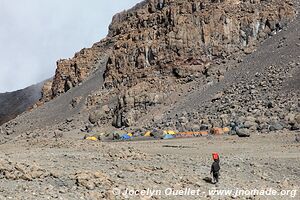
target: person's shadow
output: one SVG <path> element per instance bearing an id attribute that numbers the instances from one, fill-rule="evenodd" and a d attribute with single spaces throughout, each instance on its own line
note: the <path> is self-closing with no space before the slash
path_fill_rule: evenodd
<path id="1" fill-rule="evenodd" d="M 211 177 L 207 177 L 203 178 L 203 180 L 207 183 L 214 184 Z"/>

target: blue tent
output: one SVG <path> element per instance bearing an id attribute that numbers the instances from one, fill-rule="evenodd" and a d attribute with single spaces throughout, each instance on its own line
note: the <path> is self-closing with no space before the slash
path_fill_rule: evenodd
<path id="1" fill-rule="evenodd" d="M 174 137 L 174 135 L 169 134 L 165 134 L 167 135 L 164 135 L 163 139 L 173 139 Z"/>
<path id="2" fill-rule="evenodd" d="M 131 139 L 131 136 L 130 136 L 126 134 L 122 135 L 121 138 L 122 140 L 126 140 Z"/>

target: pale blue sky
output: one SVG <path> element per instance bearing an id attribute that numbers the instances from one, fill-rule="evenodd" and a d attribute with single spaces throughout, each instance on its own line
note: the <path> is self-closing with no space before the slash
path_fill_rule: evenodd
<path id="1" fill-rule="evenodd" d="M 0 0 L 0 93 L 20 89 L 49 78 L 54 75 L 56 66 L 56 61 L 61 58 L 67 58 L 72 57 L 74 53 L 85 47 L 89 47 L 94 43 L 105 37 L 108 31 L 108 26 L 114 14 L 131 7 L 142 0 L 112 0 L 108 1 L 100 0 Z"/>

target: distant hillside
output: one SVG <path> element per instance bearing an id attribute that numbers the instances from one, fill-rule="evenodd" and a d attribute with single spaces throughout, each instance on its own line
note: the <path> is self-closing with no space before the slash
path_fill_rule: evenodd
<path id="1" fill-rule="evenodd" d="M 41 97 L 41 90 L 44 83 L 39 83 L 41 84 L 33 85 L 24 89 L 12 92 L 6 93 L 1 93 L 0 96 L 0 125 L 4 124 L 6 122 L 14 118 L 28 109 L 36 103 Z"/>

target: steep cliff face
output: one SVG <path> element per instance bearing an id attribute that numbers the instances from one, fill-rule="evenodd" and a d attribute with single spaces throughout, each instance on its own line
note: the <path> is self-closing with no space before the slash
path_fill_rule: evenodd
<path id="1" fill-rule="evenodd" d="M 56 73 L 51 86 L 45 86 L 42 101 L 48 101 L 76 86 L 89 77 L 97 68 L 97 64 L 101 58 L 108 57 L 104 78 L 104 93 L 111 99 L 118 97 L 118 104 L 105 111 L 100 111 L 99 119 L 103 119 L 102 114 L 109 118 L 115 127 L 133 126 L 135 121 L 148 112 L 150 108 L 164 102 L 167 95 L 178 89 L 176 85 L 198 79 L 205 79 L 210 72 L 219 79 L 225 69 L 220 69 L 215 73 L 210 71 L 215 64 L 230 59 L 236 59 L 241 55 L 253 52 L 259 43 L 282 29 L 295 15 L 292 1 L 288 0 L 176 0 L 148 0 L 142 2 L 131 9 L 115 15 L 109 29 L 108 36 L 91 48 L 82 50 L 71 59 L 58 61 Z M 88 106 L 107 106 L 96 103 Z M 91 102 L 103 102 L 105 101 L 92 99 Z M 102 94 L 98 98 L 104 98 Z"/>
<path id="2" fill-rule="evenodd" d="M 144 2 L 132 10 L 116 15 L 110 27 L 109 37 L 119 37 L 115 44 L 107 66 L 106 79 L 106 85 L 112 87 L 119 87 L 123 85 L 135 85 L 143 78 L 146 70 L 148 77 L 159 74 L 164 75 L 176 75 L 180 76 L 180 70 L 189 71 L 193 74 L 197 71 L 202 72 L 209 63 L 219 59 L 223 59 L 233 55 L 239 51 L 251 52 L 259 41 L 266 39 L 270 34 L 274 34 L 285 26 L 286 22 L 292 18 L 294 13 L 289 1 L 262 1 L 258 0 L 246 1 L 233 0 L 215 1 L 198 1 L 194 0 L 186 1 L 175 0 L 156 1 L 152 0 Z"/>
<path id="3" fill-rule="evenodd" d="M 177 1 L 144 1 L 131 10 L 119 14 L 115 16 L 109 30 L 109 36 L 118 38 L 114 45 L 112 54 L 109 58 L 105 75 L 105 87 L 110 88 L 118 88 L 121 93 L 118 106 L 115 112 L 114 125 L 118 127 L 134 125 L 135 121 L 148 112 L 150 108 L 163 102 L 170 93 L 175 90 L 178 79 L 188 80 L 198 78 L 203 78 L 213 64 L 229 58 L 233 58 L 242 53 L 251 53 L 259 42 L 281 30 L 295 14 L 290 1 L 241 1 L 237 0 L 217 1 Z M 222 76 L 222 71 L 219 70 L 216 76 Z"/>

